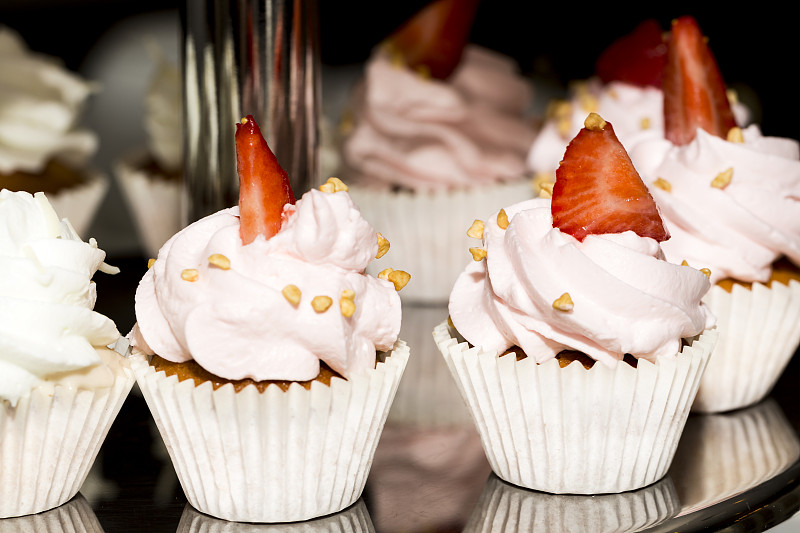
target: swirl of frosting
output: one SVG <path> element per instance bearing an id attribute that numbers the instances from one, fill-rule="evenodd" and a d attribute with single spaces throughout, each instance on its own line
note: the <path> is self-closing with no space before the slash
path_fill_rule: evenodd
<path id="1" fill-rule="evenodd" d="M 160 49 L 154 48 L 152 54 L 155 59 L 155 69 L 148 87 L 145 99 L 145 109 L 144 126 L 148 136 L 148 149 L 161 168 L 169 172 L 178 170 L 182 165 L 182 109 L 181 76 L 177 65 L 170 63 Z"/>
<path id="2" fill-rule="evenodd" d="M 566 349 L 577 350 L 612 367 L 627 354 L 653 361 L 660 356 L 673 356 L 680 352 L 682 338 L 693 337 L 714 324 L 714 318 L 700 300 L 710 287 L 707 276 L 693 268 L 669 263 L 664 260 L 658 242 L 629 231 L 619 234 L 589 235 L 581 242 L 553 227 L 549 199 L 534 199 L 515 204 L 505 210 L 510 223 L 504 231 L 493 216 L 486 222 L 483 237 L 486 259 L 471 263 L 456 281 L 449 301 L 449 311 L 454 327 L 472 344 L 499 354 L 516 345 L 540 364 Z M 569 294 L 573 304 L 565 307 L 554 302 Z"/>
<path id="3" fill-rule="evenodd" d="M 365 267 L 378 253 L 376 231 L 364 220 L 346 192 L 326 193 L 311 189 L 294 206 L 286 204 L 282 229 L 268 241 L 261 237 L 243 246 L 239 234 L 238 207 L 223 210 L 196 222 L 174 235 L 165 245 L 137 288 L 135 307 L 138 331 L 131 336 L 134 346 L 174 362 L 194 360 L 211 373 L 227 379 L 282 380 L 304 381 L 318 376 L 321 359 L 344 378 L 375 367 L 376 351 L 389 349 L 398 337 L 401 316 L 400 299 L 392 283 L 364 274 Z M 355 303 L 355 312 L 348 317 L 342 300 Z M 285 290 L 292 286 L 298 289 L 295 302 Z M 223 265 L 210 257 L 225 257 Z"/>
<path id="4" fill-rule="evenodd" d="M 117 270 L 103 263 L 105 255 L 92 238 L 87 244 L 76 235 L 67 221 L 60 221 L 43 193 L 12 192 L 4 189 L 0 193 L 0 399 L 9 400 L 14 406 L 19 398 L 44 381 L 53 380 L 66 373 L 86 369 L 101 363 L 101 358 L 96 349 L 114 343 L 120 336 L 113 321 L 93 310 L 96 299 L 96 288 L 91 278 L 98 269 L 112 274 Z"/>
<path id="5" fill-rule="evenodd" d="M 710 268 L 712 283 L 727 277 L 750 282 L 766 282 L 770 276 L 772 263 L 782 254 L 800 264 L 800 143 L 792 139 L 763 136 L 756 124 L 743 130 L 744 143 L 730 142 L 699 129 L 696 138 L 686 146 L 676 146 L 663 138 L 647 140 L 630 148 L 630 156 L 651 191 L 670 230 L 671 239 L 662 244 L 667 259 L 674 262 L 686 261 L 698 268 Z M 659 177 L 670 192 L 653 185 Z M 730 182 L 724 179 L 730 169 Z"/>
<path id="6" fill-rule="evenodd" d="M 475 46 L 468 46 L 457 69 L 447 81 L 426 78 L 407 68 L 394 64 L 386 52 L 379 49 L 367 63 L 364 82 L 355 95 L 354 128 L 344 140 L 343 159 L 351 180 L 369 184 L 398 185 L 417 190 L 430 190 L 489 183 L 521 177 L 525 171 L 525 155 L 534 137 L 533 128 L 523 116 L 532 96 L 531 86 L 519 76 L 511 60 Z"/>
<path id="7" fill-rule="evenodd" d="M 0 26 L 0 103 L 0 173 L 20 171 L 39 173 L 51 159 L 57 157 L 67 163 L 78 166 L 96 151 L 97 139 L 95 134 L 75 126 L 86 100 L 93 90 L 92 86 L 73 73 L 66 70 L 55 59 L 29 51 L 19 36 L 8 28 Z"/>

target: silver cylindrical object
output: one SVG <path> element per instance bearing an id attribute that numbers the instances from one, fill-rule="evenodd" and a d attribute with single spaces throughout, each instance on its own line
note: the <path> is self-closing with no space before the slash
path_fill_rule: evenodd
<path id="1" fill-rule="evenodd" d="M 281 165 L 288 173 L 296 196 L 317 185 L 318 177 L 319 50 L 318 14 L 316 0 L 185 0 L 182 13 L 183 42 L 184 170 L 186 193 L 182 212 L 184 222 L 189 223 L 221 209 L 238 204 L 238 189 L 235 153 L 235 123 L 250 113 L 256 118 L 267 141 Z"/>

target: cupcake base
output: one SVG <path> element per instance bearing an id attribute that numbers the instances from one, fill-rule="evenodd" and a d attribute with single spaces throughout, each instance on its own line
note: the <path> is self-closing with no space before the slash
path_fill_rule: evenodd
<path id="1" fill-rule="evenodd" d="M 260 394 L 252 385 L 236 393 L 230 384 L 214 390 L 209 382 L 196 387 L 192 380 L 182 381 L 154 370 L 143 353 L 134 351 L 130 361 L 136 378 L 163 438 L 182 487 L 190 504 L 201 512 L 227 520 L 246 522 L 291 522 L 305 520 L 337 512 L 354 503 L 362 493 L 375 451 L 388 411 L 409 356 L 408 345 L 399 340 L 374 369 L 346 380 L 333 378 L 330 387 L 314 381 L 308 391 L 295 383 L 286 393 L 273 385 Z"/>
<path id="2" fill-rule="evenodd" d="M 485 452 L 494 472 L 502 479 L 519 486 L 559 494 L 586 494 L 617 493 L 645 487 L 663 477 L 669 468 L 717 334 L 714 328 L 693 339 L 675 358 L 662 357 L 654 364 L 640 359 L 637 369 L 622 363 L 612 369 L 597 363 L 589 371 L 577 362 L 561 369 L 556 359 L 538 365 L 530 357 L 518 361 L 514 355 L 498 357 L 457 341 L 445 321 L 434 329 L 434 338 L 474 418 Z"/>

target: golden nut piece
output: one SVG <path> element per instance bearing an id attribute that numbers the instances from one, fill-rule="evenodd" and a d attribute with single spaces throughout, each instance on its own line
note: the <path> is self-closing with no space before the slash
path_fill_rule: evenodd
<path id="1" fill-rule="evenodd" d="M 407 272 L 400 270 L 395 270 L 391 268 L 387 268 L 380 272 L 377 277 L 381 279 L 390 281 L 394 286 L 396 291 L 399 291 L 407 285 L 411 277 Z"/>
<path id="2" fill-rule="evenodd" d="M 606 127 L 606 122 L 599 114 L 592 112 L 587 117 L 584 122 L 584 126 L 591 131 L 601 131 Z"/>
<path id="3" fill-rule="evenodd" d="M 285 299 L 293 305 L 297 306 L 301 300 L 302 293 L 300 289 L 296 285 L 290 284 L 283 288 L 281 292 Z"/>
<path id="4" fill-rule="evenodd" d="M 538 198 L 552 198 L 553 196 L 554 182 L 544 182 L 539 185 L 539 191 Z"/>
<path id="5" fill-rule="evenodd" d="M 498 226 L 502 229 L 506 230 L 509 224 L 509 220 L 507 215 L 504 209 L 501 209 L 498 213 L 496 221 Z"/>
<path id="6" fill-rule="evenodd" d="M 485 226 L 483 220 L 475 219 L 470 227 L 466 233 L 468 237 L 478 239 L 482 239 Z"/>
<path id="7" fill-rule="evenodd" d="M 715 188 L 724 189 L 729 185 L 732 179 L 733 173 L 733 168 L 731 167 L 720 173 L 711 181 L 711 186 Z"/>
<path id="8" fill-rule="evenodd" d="M 151 258 L 148 260 L 147 267 L 149 269 L 153 266 L 157 259 Z"/>
<path id="9" fill-rule="evenodd" d="M 738 127 L 732 127 L 727 134 L 727 141 L 734 143 L 744 143 L 744 139 L 742 130 Z"/>
<path id="10" fill-rule="evenodd" d="M 379 231 L 377 234 L 378 247 L 378 251 L 375 258 L 378 259 L 382 257 L 389 251 L 390 247 L 390 243 Z"/>
<path id="11" fill-rule="evenodd" d="M 330 297 L 322 295 L 314 297 L 311 302 L 312 308 L 318 313 L 322 313 L 328 310 L 334 301 Z"/>
<path id="12" fill-rule="evenodd" d="M 671 192 L 672 191 L 672 187 L 670 182 L 664 179 L 659 177 L 653 183 L 654 186 L 658 188 L 667 192 Z"/>
<path id="13" fill-rule="evenodd" d="M 339 178 L 335 177 L 330 177 L 324 184 L 320 186 L 320 191 L 328 193 L 332 193 L 344 191 L 348 191 L 349 189 L 347 185 L 342 182 Z"/>
<path id="14" fill-rule="evenodd" d="M 640 122 L 640 126 L 642 130 L 646 130 L 650 129 L 651 125 L 651 121 L 649 117 L 643 117 Z"/>
<path id="15" fill-rule="evenodd" d="M 486 250 L 483 249 L 478 247 L 472 247 L 468 249 L 471 254 L 472 254 L 473 260 L 478 261 L 480 261 L 485 258 L 487 254 Z"/>
<path id="16" fill-rule="evenodd" d="M 197 269 L 184 269 L 181 273 L 181 279 L 191 282 L 196 282 L 199 277 L 199 273 Z"/>
<path id="17" fill-rule="evenodd" d="M 355 312 L 356 306 L 352 298 L 341 298 L 340 301 L 340 310 L 342 315 L 348 318 L 352 316 Z"/>
<path id="18" fill-rule="evenodd" d="M 208 259 L 209 264 L 214 266 L 223 270 L 229 270 L 231 265 L 229 258 L 222 254 L 211 254 Z"/>
<path id="19" fill-rule="evenodd" d="M 573 310 L 574 304 L 569 294 L 565 292 L 559 298 L 554 301 L 552 305 L 555 310 L 563 312 L 568 312 Z"/>
<path id="20" fill-rule="evenodd" d="M 701 268 L 700 271 L 701 272 L 708 278 L 710 278 L 711 274 L 711 270 L 707 268 Z"/>

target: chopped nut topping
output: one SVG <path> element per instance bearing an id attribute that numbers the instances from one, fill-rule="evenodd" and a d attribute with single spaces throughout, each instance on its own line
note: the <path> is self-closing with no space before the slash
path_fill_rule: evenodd
<path id="1" fill-rule="evenodd" d="M 744 143 L 744 139 L 742 130 L 738 127 L 732 127 L 727 134 L 727 141 L 734 143 Z"/>
<path id="2" fill-rule="evenodd" d="M 153 258 L 149 258 L 151 259 L 148 259 L 147 268 L 150 269 L 156 261 L 157 260 Z"/>
<path id="3" fill-rule="evenodd" d="M 569 117 L 559 117 L 556 122 L 556 127 L 559 135 L 563 138 L 568 138 L 570 134 L 572 129 L 571 125 L 571 121 Z"/>
<path id="4" fill-rule="evenodd" d="M 715 188 L 724 189 L 729 185 L 732 179 L 733 173 L 733 168 L 731 167 L 720 173 L 711 181 L 711 186 Z"/>
<path id="5" fill-rule="evenodd" d="M 484 227 L 484 222 L 478 219 L 475 219 L 467 232 L 467 236 L 471 238 L 479 239 L 483 238 Z"/>
<path id="6" fill-rule="evenodd" d="M 540 185 L 538 197 L 541 198 L 552 198 L 553 192 L 554 183 L 551 182 L 547 182 Z"/>
<path id="7" fill-rule="evenodd" d="M 497 225 L 502 229 L 506 230 L 509 224 L 509 220 L 507 215 L 504 209 L 502 209 L 498 212 L 497 219 Z"/>
<path id="8" fill-rule="evenodd" d="M 302 294 L 300 289 L 296 285 L 290 284 L 283 288 L 281 292 L 285 299 L 291 303 L 292 305 L 296 306 L 300 303 Z"/>
<path id="9" fill-rule="evenodd" d="M 353 290 L 349 289 L 344 289 L 346 290 L 343 290 L 340 297 L 343 299 L 348 299 L 353 300 L 355 296 L 355 292 Z"/>
<path id="10" fill-rule="evenodd" d="M 311 306 L 317 313 L 321 313 L 327 311 L 330 307 L 334 301 L 330 297 L 322 295 L 314 297 L 311 302 Z"/>
<path id="11" fill-rule="evenodd" d="M 213 254 L 209 256 L 208 261 L 211 265 L 215 266 L 223 270 L 229 270 L 231 265 L 229 258 L 222 254 Z"/>
<path id="12" fill-rule="evenodd" d="M 683 260 L 681 264 L 681 266 L 689 266 L 689 263 L 685 260 Z"/>
<path id="13" fill-rule="evenodd" d="M 579 95 L 579 99 L 580 103 L 582 109 L 587 112 L 592 113 L 596 112 L 598 108 L 598 101 L 596 97 L 592 95 L 588 92 L 583 92 Z"/>
<path id="14" fill-rule="evenodd" d="M 703 268 L 699 270 L 708 278 L 710 278 L 711 272 L 711 270 L 707 268 Z"/>
<path id="15" fill-rule="evenodd" d="M 672 188 L 671 183 L 664 179 L 659 177 L 653 183 L 654 186 L 667 192 L 671 192 Z"/>
<path id="16" fill-rule="evenodd" d="M 486 250 L 483 249 L 478 247 L 472 247 L 468 249 L 472 256 L 475 261 L 480 261 L 485 258 L 487 254 Z"/>
<path id="17" fill-rule="evenodd" d="M 353 316 L 356 309 L 356 305 L 352 299 L 340 299 L 340 310 L 342 315 L 348 318 Z"/>
<path id="18" fill-rule="evenodd" d="M 390 248 L 390 244 L 388 240 L 379 232 L 377 234 L 378 247 L 378 251 L 376 257 L 378 259 L 384 256 L 388 252 Z"/>
<path id="19" fill-rule="evenodd" d="M 640 126 L 642 130 L 646 130 L 650 129 L 651 125 L 651 119 L 648 117 L 643 117 L 640 122 Z"/>
<path id="20" fill-rule="evenodd" d="M 730 105 L 733 106 L 737 104 L 739 100 L 737 91 L 734 89 L 727 89 L 726 94 Z"/>
<path id="21" fill-rule="evenodd" d="M 248 121 L 249 120 L 245 117 L 240 120 L 241 125 L 242 124 L 246 124 Z"/>
<path id="22" fill-rule="evenodd" d="M 593 112 L 589 114 L 584 122 L 584 126 L 591 131 L 601 131 L 606 127 L 606 122 L 601 116 Z"/>
<path id="23" fill-rule="evenodd" d="M 561 118 L 568 118 L 572 112 L 572 106 L 570 102 L 565 100 L 557 99 L 549 102 L 546 112 L 546 116 L 548 119 Z"/>
<path id="24" fill-rule="evenodd" d="M 531 185 L 532 185 L 534 196 L 543 197 L 552 197 L 552 187 L 555 180 L 555 175 L 551 172 L 538 172 L 533 177 Z M 548 194 L 551 196 L 543 196 L 542 189 L 547 189 L 544 194 Z"/>
<path id="25" fill-rule="evenodd" d="M 454 322 L 453 324 L 452 319 L 450 315 L 448 315 L 447 319 L 447 323 L 449 327 L 455 329 Z"/>
<path id="26" fill-rule="evenodd" d="M 377 277 L 381 279 L 390 281 L 394 286 L 396 291 L 399 291 L 407 285 L 411 277 L 407 272 L 400 270 L 394 270 L 391 268 L 387 268 L 380 272 Z"/>
<path id="27" fill-rule="evenodd" d="M 617 100 L 619 99 L 619 95 L 617 91 L 615 90 L 610 90 L 609 89 L 608 94 L 612 99 Z"/>
<path id="28" fill-rule="evenodd" d="M 181 279 L 191 282 L 195 282 L 199 277 L 199 273 L 197 269 L 184 269 L 181 273 Z"/>
<path id="29" fill-rule="evenodd" d="M 348 186 L 343 183 L 339 178 L 334 177 L 330 177 L 320 188 L 321 192 L 332 193 L 350 190 L 349 189 Z"/>
<path id="30" fill-rule="evenodd" d="M 557 299 L 552 304 L 553 308 L 559 311 L 564 312 L 568 312 L 573 310 L 574 304 L 569 294 L 565 292 Z"/>

